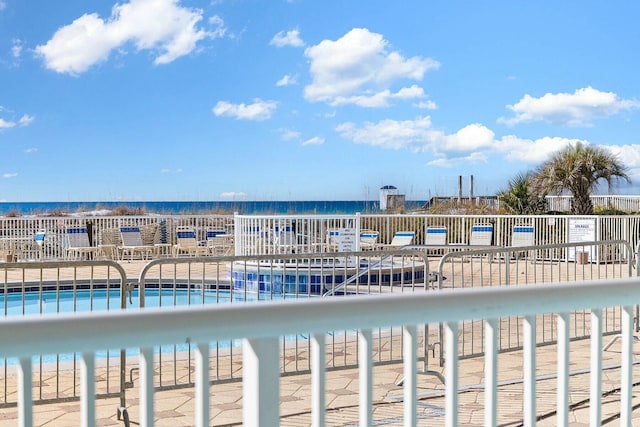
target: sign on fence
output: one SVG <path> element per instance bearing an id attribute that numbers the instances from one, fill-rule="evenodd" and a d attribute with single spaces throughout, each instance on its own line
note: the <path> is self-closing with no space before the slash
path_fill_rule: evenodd
<path id="1" fill-rule="evenodd" d="M 568 222 L 568 243 L 592 242 L 597 240 L 596 225 L 596 218 L 570 218 Z M 587 246 L 583 247 L 568 247 L 568 260 L 582 263 L 595 261 L 597 258 L 597 247 Z"/>

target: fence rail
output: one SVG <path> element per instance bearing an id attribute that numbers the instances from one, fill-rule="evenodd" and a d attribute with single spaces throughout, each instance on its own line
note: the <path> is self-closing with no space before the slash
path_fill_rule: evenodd
<path id="1" fill-rule="evenodd" d="M 396 232 L 409 231 L 414 233 L 413 244 L 429 244 L 427 230 L 439 227 L 446 230 L 446 243 L 450 245 L 470 245 L 473 226 L 490 224 L 493 228 L 491 244 L 497 246 L 514 246 L 514 230 L 521 226 L 532 229 L 532 245 L 560 244 L 581 241 L 625 240 L 634 248 L 640 241 L 640 215 L 608 216 L 579 216 L 557 215 L 524 216 L 518 215 L 429 215 L 425 214 L 387 215 L 356 214 L 352 215 L 272 215 L 264 216 L 226 215 L 124 216 L 22 217 L 12 218 L 0 217 L 0 257 L 6 261 L 60 260 L 65 258 L 65 228 L 73 226 L 85 226 L 89 230 L 90 244 L 98 249 L 96 253 L 99 258 L 115 259 L 114 249 L 121 245 L 118 228 L 122 226 L 139 226 L 144 245 L 157 245 L 157 256 L 170 256 L 172 247 L 176 242 L 176 229 L 182 226 L 192 226 L 197 234 L 197 241 L 205 245 L 208 229 L 225 230 L 228 236 L 235 235 L 234 247 L 228 253 L 243 255 L 332 252 L 336 250 L 330 243 L 331 230 L 352 229 L 357 235 L 362 232 L 375 232 L 376 245 L 390 245 Z M 575 235 L 576 225 L 586 225 L 590 236 Z M 47 231 L 41 247 L 34 238 L 39 230 Z M 351 250 L 361 250 L 359 238 Z"/>
<path id="2" fill-rule="evenodd" d="M 82 425 L 95 426 L 95 352 L 103 348 L 140 347 L 140 424 L 154 426 L 154 394 L 153 345 L 183 343 L 186 337 L 195 344 L 196 357 L 200 362 L 195 364 L 197 426 L 207 425 L 209 418 L 209 395 L 217 391 L 210 384 L 209 343 L 213 341 L 243 339 L 244 426 L 279 425 L 279 376 L 277 372 L 280 336 L 311 332 L 314 345 L 323 348 L 325 332 L 343 328 L 359 330 L 360 425 L 372 425 L 372 330 L 390 325 L 401 326 L 406 349 L 403 359 L 405 379 L 404 385 L 405 425 L 416 425 L 416 399 L 415 324 L 444 322 L 446 335 L 446 425 L 458 425 L 458 323 L 471 317 L 484 319 L 485 341 L 488 348 L 494 349 L 498 338 L 493 331 L 498 317 L 523 316 L 524 342 L 524 361 L 535 361 L 535 324 L 531 317 L 544 313 L 557 313 L 556 323 L 559 331 L 557 377 L 558 392 L 557 417 L 558 425 L 569 425 L 569 407 L 568 390 L 571 358 L 569 336 L 566 332 L 568 312 L 588 309 L 593 323 L 590 380 L 590 389 L 600 391 L 602 370 L 600 323 L 602 308 L 622 306 L 622 335 L 620 401 L 620 425 L 631 425 L 633 351 L 632 304 L 640 301 L 640 289 L 633 279 L 612 279 L 603 281 L 533 286 L 482 288 L 419 294 L 404 294 L 233 305 L 222 307 L 188 307 L 171 310 L 149 309 L 142 311 L 77 313 L 72 315 L 25 318 L 15 317 L 0 320 L 0 357 L 19 358 L 19 413 L 21 425 L 30 426 L 32 403 L 31 390 L 32 354 L 72 351 L 81 353 Z M 489 425 L 495 425 L 497 418 L 497 351 L 488 351 L 485 374 L 485 419 Z M 324 396 L 325 366 L 321 357 L 315 352 L 311 364 L 315 379 L 312 387 L 313 415 L 319 426 L 324 424 Z M 534 425 L 536 418 L 536 372 L 530 369 L 525 372 L 523 400 L 525 425 Z M 601 393 L 591 393 L 591 425 L 599 425 L 602 403 Z M 96 337 L 95 330 L 101 330 L 100 338 Z"/>
<path id="3" fill-rule="evenodd" d="M 603 241 L 538 246 L 471 248 L 467 246 L 445 245 L 410 246 L 403 249 L 333 253 L 169 258 L 156 259 L 143 264 L 136 277 L 127 277 L 121 265 L 111 261 L 68 261 L 0 264 L 4 279 L 3 290 L 5 319 L 20 318 L 29 313 L 65 312 L 62 302 L 71 302 L 72 311 L 79 311 L 83 297 L 85 309 L 93 311 L 168 307 L 195 309 L 216 305 L 220 308 L 242 305 L 255 300 L 259 302 L 294 300 L 329 301 L 351 295 L 428 294 L 438 289 L 455 291 L 492 287 L 514 287 L 593 279 L 624 279 L 632 276 L 633 252 L 626 241 Z M 365 349 L 374 364 L 401 363 L 406 356 L 405 332 L 401 326 L 390 323 L 370 331 L 372 335 L 363 349 L 355 329 L 347 327 L 328 330 L 322 339 L 325 369 L 357 367 Z M 196 342 L 160 345 L 154 364 L 156 390 L 194 386 L 200 351 Z M 140 383 L 143 374 L 135 358 L 139 350 L 128 348 L 95 358 L 94 363 L 107 369 L 108 391 L 97 389 L 97 395 L 116 394 L 121 397 L 121 408 L 126 408 L 125 393 L 131 382 Z M 311 328 L 279 339 L 278 370 L 283 376 L 313 371 L 313 354 L 319 335 Z M 207 377 L 213 383 L 242 380 L 245 363 L 241 342 L 235 339 L 208 342 L 207 355 L 214 361 Z M 446 366 L 443 349 L 446 344 L 445 324 L 415 322 L 412 337 L 417 346 L 412 357 L 420 362 L 422 372 L 429 373 L 430 360 Z M 50 394 L 45 386 L 37 386 L 34 397 L 37 402 L 78 399 L 80 354 L 73 354 L 70 359 L 58 356 L 50 360 L 41 357 L 33 366 L 37 376 L 55 367 L 55 376 L 72 375 L 75 380 L 72 394 Z M 458 358 L 479 357 L 487 352 L 483 320 L 474 317 L 458 324 L 459 337 L 456 349 Z M 496 314 L 498 343 L 492 347 L 497 352 L 520 349 L 527 344 L 520 334 L 523 317 L 500 317 Z M 536 344 L 554 344 L 560 338 L 551 314 L 533 316 L 538 331 L 534 338 Z M 573 327 L 569 334 L 571 339 L 587 338 L 592 325 L 588 310 L 568 313 Z M 15 405 L 17 364 L 4 359 L 4 405 Z M 617 307 L 603 308 L 600 330 L 604 334 L 620 333 L 624 313 Z M 598 256 L 582 259 L 575 256 L 579 251 L 616 254 L 604 261 Z M 111 291 L 115 302 L 109 303 Z M 160 339 L 155 345 L 166 344 Z"/>

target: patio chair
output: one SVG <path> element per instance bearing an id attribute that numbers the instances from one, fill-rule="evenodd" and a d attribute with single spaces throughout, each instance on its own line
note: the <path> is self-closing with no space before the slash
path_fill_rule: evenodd
<path id="1" fill-rule="evenodd" d="M 148 245 L 144 244 L 139 226 L 119 227 L 122 244 L 118 247 L 120 254 L 120 259 L 124 259 L 127 254 L 131 260 L 137 255 L 139 255 L 141 259 L 149 259 L 155 252 L 155 247 L 152 245 Z"/>
<path id="2" fill-rule="evenodd" d="M 67 259 L 81 259 L 83 258 L 92 259 L 97 253 L 99 247 L 91 246 L 87 228 L 83 226 L 78 226 L 74 227 L 68 227 L 65 231 L 65 254 Z"/>
<path id="3" fill-rule="evenodd" d="M 415 236 L 415 231 L 399 231 L 395 233 L 393 238 L 391 242 L 385 246 L 389 248 L 399 248 L 404 246 L 411 245 Z"/>
<path id="4" fill-rule="evenodd" d="M 476 224 L 472 226 L 472 228 L 469 243 L 470 246 L 493 246 L 493 224 Z"/>
<path id="5" fill-rule="evenodd" d="M 425 246 L 431 246 L 432 248 L 427 249 L 426 253 L 433 255 L 442 255 L 447 249 L 443 247 L 448 245 L 448 231 L 447 227 L 441 226 L 430 226 L 425 229 Z"/>
<path id="6" fill-rule="evenodd" d="M 535 230 L 533 226 L 525 225 L 513 226 L 511 237 L 511 246 L 516 247 L 533 246 L 534 244 Z M 533 251 L 526 251 L 513 254 L 517 259 L 524 254 L 533 260 L 533 257 L 530 256 L 533 255 Z"/>
<path id="7" fill-rule="evenodd" d="M 209 248 L 205 245 L 201 245 L 197 238 L 197 234 L 194 227 L 186 226 L 178 226 L 176 230 L 176 238 L 177 242 L 173 248 L 173 252 L 174 256 L 179 256 L 182 254 L 186 254 L 192 256 L 207 255 Z"/>
<path id="8" fill-rule="evenodd" d="M 208 229 L 206 233 L 206 247 L 208 248 L 208 252 L 212 255 L 230 255 L 233 248 L 233 235 L 227 234 L 225 230 L 217 229 Z"/>
<path id="9" fill-rule="evenodd" d="M 297 237 L 295 231 L 291 225 L 279 225 L 274 228 L 274 249 L 273 247 L 275 253 L 291 253 L 296 252 L 297 246 Z"/>
<path id="10" fill-rule="evenodd" d="M 328 229 L 326 235 L 326 248 L 327 252 L 337 252 L 339 248 L 340 229 Z"/>
<path id="11" fill-rule="evenodd" d="M 367 230 L 362 230 L 360 233 L 360 250 L 373 250 L 379 247 L 378 239 L 379 235 L 379 231 Z"/>
<path id="12" fill-rule="evenodd" d="M 427 227 L 425 231 L 425 244 L 428 245 L 439 246 L 443 246 L 447 245 L 447 241 L 448 231 L 447 227 L 441 226 L 436 227 Z"/>
<path id="13" fill-rule="evenodd" d="M 36 246 L 37 252 L 37 258 L 41 260 L 44 258 L 45 243 L 46 235 L 46 231 L 44 230 L 39 230 L 35 233 L 34 238 L 34 242 Z"/>

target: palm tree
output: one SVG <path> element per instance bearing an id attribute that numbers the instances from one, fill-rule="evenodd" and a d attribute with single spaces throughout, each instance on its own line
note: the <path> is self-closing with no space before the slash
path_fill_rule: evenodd
<path id="1" fill-rule="evenodd" d="M 532 194 L 531 188 L 532 173 L 519 173 L 513 178 L 509 180 L 507 189 L 503 190 L 498 193 L 498 200 L 512 213 L 522 215 L 540 214 L 545 212 L 546 208 L 546 203 L 544 197 L 536 194 Z"/>
<path id="2" fill-rule="evenodd" d="M 558 194 L 567 189 L 573 196 L 571 211 L 573 215 L 590 215 L 594 213 L 593 205 L 590 199 L 591 192 L 596 189 L 599 181 L 603 179 L 607 182 L 609 190 L 613 189 L 613 179 L 622 179 L 631 182 L 626 172 L 627 168 L 621 163 L 615 155 L 599 147 L 594 147 L 578 143 L 574 146 L 570 146 L 556 153 L 538 169 L 531 182 L 533 190 L 540 195 L 551 192 Z"/>

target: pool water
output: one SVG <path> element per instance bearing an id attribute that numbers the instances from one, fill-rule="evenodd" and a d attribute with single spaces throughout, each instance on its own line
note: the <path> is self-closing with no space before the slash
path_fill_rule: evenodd
<path id="1" fill-rule="evenodd" d="M 62 313 L 120 309 L 120 289 L 111 290 L 99 289 L 93 291 L 83 289 L 74 291 L 71 290 L 17 293 L 10 293 L 5 299 L 5 295 L 0 295 L 0 305 L 8 316 L 14 315 L 48 313 Z M 165 289 L 161 292 L 157 289 L 146 289 L 144 295 L 144 307 L 161 307 L 210 304 L 266 300 L 276 300 L 300 298 L 307 298 L 307 295 L 276 294 L 225 290 L 209 291 L 202 292 L 198 289 Z M 140 297 L 137 289 L 126 295 L 127 308 L 140 308 Z"/>
<path id="2" fill-rule="evenodd" d="M 120 310 L 120 289 L 109 290 L 105 289 L 83 290 L 46 291 L 42 292 L 11 293 L 6 296 L 0 294 L 0 305 L 7 316 L 12 316 L 80 312 L 112 310 Z M 238 302 L 265 300 L 275 300 L 309 298 L 305 295 L 275 294 L 224 290 L 204 291 L 197 289 L 146 289 L 144 295 L 144 306 L 149 308 L 177 306 L 223 304 Z M 34 364 L 72 361 L 80 356 L 71 354 L 46 355 L 32 359 Z M 156 353 L 184 352 L 194 348 L 195 344 L 183 344 L 156 346 Z M 137 289 L 126 295 L 126 309 L 138 309 L 140 305 L 140 296 Z M 97 352 L 95 358 L 120 357 L 120 349 Z M 231 346 L 239 345 L 239 341 L 235 342 L 211 342 L 211 348 L 227 348 Z M 17 359 L 0 360 L 0 366 L 7 364 L 17 364 Z M 137 349 L 127 349 L 126 354 L 132 356 L 139 354 Z M 284 339 L 293 339 L 296 337 L 287 337 Z"/>

